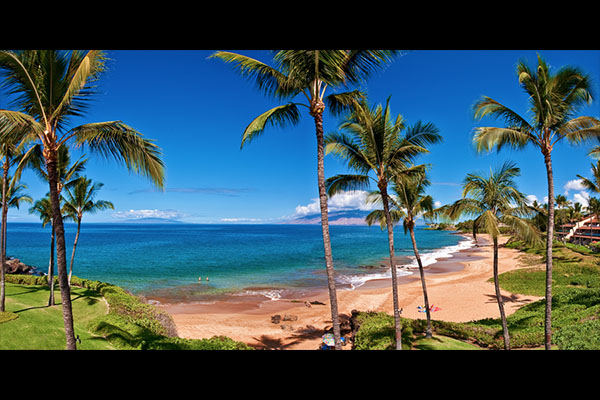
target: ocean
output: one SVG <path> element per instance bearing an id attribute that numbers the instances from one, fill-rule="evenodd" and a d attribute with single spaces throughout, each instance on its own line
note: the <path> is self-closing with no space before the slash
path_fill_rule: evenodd
<path id="1" fill-rule="evenodd" d="M 174 302 L 196 302 L 213 301 L 224 296 L 256 295 L 275 300 L 299 292 L 327 286 L 321 229 L 320 225 L 212 225 L 190 224 L 131 224 L 87 223 L 83 221 L 74 263 L 74 276 L 111 283 L 148 298 L 159 298 Z M 370 280 L 390 277 L 387 233 L 376 226 L 335 226 L 329 226 L 337 281 L 342 289 L 353 290 Z M 37 268 L 41 272 L 47 272 L 50 246 L 50 227 L 42 228 L 40 223 L 8 223 L 7 254 Z M 473 245 L 470 239 L 445 231 L 428 230 L 418 227 L 415 234 L 423 263 L 427 265 Z M 397 265 L 416 265 L 409 235 L 403 233 L 402 226 L 394 231 Z M 70 260 L 77 225 L 66 223 L 67 266 Z M 398 269 L 399 276 L 418 272 Z"/>

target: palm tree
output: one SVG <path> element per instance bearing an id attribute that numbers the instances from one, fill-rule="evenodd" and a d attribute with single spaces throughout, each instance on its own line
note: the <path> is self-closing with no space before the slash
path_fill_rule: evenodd
<path id="1" fill-rule="evenodd" d="M 323 241 L 335 346 L 336 350 L 341 350 L 341 340 L 333 262 L 329 232 L 327 200 L 325 185 L 323 141 L 323 114 L 327 106 L 333 114 L 338 114 L 358 98 L 362 98 L 362 93 L 357 90 L 350 92 L 325 94 L 327 89 L 337 89 L 347 85 L 353 85 L 364 81 L 373 72 L 388 64 L 398 52 L 394 50 L 279 50 L 274 53 L 275 68 L 247 56 L 229 52 L 217 51 L 211 56 L 233 65 L 242 75 L 255 82 L 258 88 L 267 95 L 286 103 L 268 110 L 257 117 L 246 127 L 242 136 L 241 147 L 262 134 L 268 125 L 283 127 L 300 121 L 300 106 L 307 108 L 310 116 L 314 118 L 317 142 L 317 167 Z M 308 104 L 291 101 L 297 97 L 305 98 Z"/>
<path id="2" fill-rule="evenodd" d="M 14 143 L 10 142 L 7 140 L 0 145 L 0 150 L 2 154 L 4 161 L 2 165 L 3 174 L 2 175 L 2 190 L 1 195 L 3 199 L 7 197 L 7 192 L 9 184 L 9 170 L 14 160 L 13 156 L 17 153 Z M 5 283 L 6 261 L 6 254 L 4 246 L 0 246 L 0 282 L 0 311 L 5 311 Z M 0 235 L 0 243 L 6 243 L 6 232 L 8 204 L 3 202 L 1 214 Z M 12 128 L 4 124 L 0 124 L 0 128 L 4 130 Z"/>
<path id="3" fill-rule="evenodd" d="M 576 175 L 581 181 L 582 185 L 587 189 L 595 193 L 600 193 L 600 161 L 598 161 L 596 165 L 591 164 L 591 170 L 593 177 L 589 179 L 580 175 Z"/>
<path id="4" fill-rule="evenodd" d="M 332 153 L 347 162 L 349 168 L 359 173 L 357 174 L 342 174 L 331 177 L 325 182 L 329 197 L 346 190 L 367 189 L 371 181 L 376 183 L 381 196 L 388 233 L 394 312 L 396 349 L 401 350 L 401 335 L 400 314 L 398 299 L 392 219 L 389 205 L 388 184 L 394 179 L 398 180 L 403 176 L 415 174 L 424 169 L 424 165 L 413 166 L 412 162 L 416 156 L 428 152 L 425 146 L 442 141 L 438 130 L 433 124 L 417 122 L 414 126 L 408 127 L 400 114 L 394 119 L 391 115 L 388 99 L 384 108 L 381 104 L 371 108 L 365 102 L 357 103 L 352 112 L 341 126 L 340 133 L 329 134 L 325 139 L 327 154 Z"/>
<path id="5" fill-rule="evenodd" d="M 587 211 L 594 216 L 596 220 L 598 220 L 600 215 L 600 202 L 599 198 L 591 197 L 588 204 Z"/>
<path id="6" fill-rule="evenodd" d="M 7 232 L 7 225 L 6 221 L 9 208 L 15 208 L 19 209 L 21 202 L 32 203 L 32 197 L 22 192 L 28 187 L 24 184 L 17 184 L 18 180 L 16 176 L 12 178 L 7 175 L 5 175 L 2 180 L 7 184 L 7 188 L 3 187 L 1 202 L 3 213 L 3 217 L 2 232 L 0 236 L 0 245 L 2 256 L 2 265 L 0 299 L 0 311 L 5 311 L 5 264 L 6 254 Z M 4 201 L 5 196 L 9 200 L 5 203 Z"/>
<path id="7" fill-rule="evenodd" d="M 562 209 L 570 206 L 571 202 L 566 198 L 566 196 L 560 194 L 555 197 L 556 208 Z"/>
<path id="8" fill-rule="evenodd" d="M 4 85 L 14 97 L 13 105 L 17 111 L 0 109 L 0 124 L 12 126 L 11 135 L 18 135 L 27 141 L 40 143 L 48 177 L 54 231 L 56 235 L 57 255 L 57 266 L 60 288 L 67 349 L 76 349 L 72 310 L 66 265 L 66 246 L 58 191 L 57 158 L 61 147 L 84 147 L 121 162 L 135 172 L 145 174 L 159 189 L 164 187 L 164 165 L 160 157 L 160 149 L 150 140 L 146 139 L 137 131 L 120 121 L 89 123 L 68 129 L 72 117 L 83 116 L 90 100 L 95 93 L 95 84 L 105 70 L 106 53 L 98 50 L 87 51 L 79 50 L 68 51 L 50 50 L 23 50 L 19 51 L 0 51 L 0 65 L 4 78 Z M 0 141 L 14 139 L 2 130 Z"/>
<path id="9" fill-rule="evenodd" d="M 529 112 L 532 116 L 531 123 L 514 111 L 491 98 L 485 96 L 474 105 L 475 117 L 480 119 L 489 116 L 505 120 L 506 127 L 477 127 L 473 140 L 478 152 L 495 148 L 499 150 L 506 146 L 521 149 L 530 144 L 539 149 L 543 155 L 546 168 L 549 199 L 554 199 L 554 182 L 552 166 L 552 151 L 556 143 L 564 139 L 575 145 L 600 136 L 600 120 L 586 116 L 575 117 L 576 113 L 585 105 L 590 103 L 592 98 L 590 77 L 575 67 L 567 66 L 552 74 L 547 63 L 538 54 L 538 67 L 532 70 L 523 60 L 517 63 L 518 82 L 528 95 L 530 104 Z M 552 243 L 554 235 L 554 202 L 549 200 L 546 251 L 546 275 L 545 348 L 549 351 L 551 343 L 552 266 Z"/>
<path id="10" fill-rule="evenodd" d="M 476 236 L 477 231 L 482 230 L 491 236 L 493 243 L 493 268 L 495 291 L 503 328 L 504 346 L 505 350 L 510 350 L 510 340 L 498 278 L 498 248 L 499 224 L 503 223 L 509 226 L 515 234 L 530 243 L 536 243 L 539 239 L 538 232 L 532 224 L 521 217 L 531 212 L 527 206 L 525 195 L 517 190 L 514 178 L 520 174 L 520 169 L 513 163 L 507 162 L 495 171 L 491 171 L 488 177 L 478 174 L 468 174 L 464 181 L 462 198 L 447 207 L 447 214 L 449 218 L 456 219 L 462 215 L 468 215 L 476 217 L 473 224 L 473 236 Z"/>
<path id="11" fill-rule="evenodd" d="M 113 203 L 103 200 L 94 200 L 97 193 L 104 185 L 99 182 L 92 184 L 92 180 L 85 177 L 80 177 L 75 182 L 71 188 L 65 188 L 64 203 L 63 209 L 67 217 L 77 223 L 77 230 L 73 246 L 72 256 L 71 257 L 68 278 L 70 284 L 72 275 L 74 258 L 79 237 L 82 218 L 84 213 L 94 213 L 98 211 L 109 209 L 114 209 Z"/>
<path id="12" fill-rule="evenodd" d="M 51 230 L 51 234 L 50 255 L 48 271 L 48 283 L 50 291 L 48 306 L 55 306 L 54 295 L 54 262 L 55 258 L 54 254 L 55 244 L 55 231 L 53 228 L 53 211 L 49 195 L 44 198 L 36 201 L 29 210 L 29 214 L 38 214 L 42 222 L 42 227 L 44 227 L 48 224 L 50 224 Z"/>
<path id="13" fill-rule="evenodd" d="M 434 216 L 433 212 L 434 210 L 433 199 L 430 195 L 425 195 L 425 189 L 430 183 L 425 174 L 420 174 L 404 179 L 396 179 L 393 189 L 397 196 L 389 196 L 390 201 L 395 208 L 389 211 L 393 224 L 403 218 L 403 223 L 404 233 L 409 232 L 415 256 L 419 269 L 423 292 L 427 323 L 426 332 L 426 338 L 432 338 L 432 331 L 430 309 L 423 266 L 418 249 L 414 232 L 416 220 L 419 216 Z M 385 216 L 382 210 L 375 210 L 366 216 L 367 225 L 371 225 L 379 220 L 382 227 L 386 222 Z M 377 197 L 382 197 L 377 192 Z"/>

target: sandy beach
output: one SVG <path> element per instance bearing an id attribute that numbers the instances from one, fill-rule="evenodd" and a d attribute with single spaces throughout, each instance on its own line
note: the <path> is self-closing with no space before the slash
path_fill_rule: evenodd
<path id="1" fill-rule="evenodd" d="M 272 301 L 242 299 L 235 301 L 224 301 L 211 304 L 163 304 L 159 306 L 173 317 L 180 337 L 199 339 L 223 335 L 262 349 L 317 350 L 321 342 L 321 337 L 325 330 L 331 327 L 331 318 L 328 293 L 326 288 L 302 298 Z M 493 249 L 486 235 L 477 235 L 480 240 L 479 246 L 455 253 L 452 257 L 440 260 L 424 269 L 430 305 L 440 309 L 431 313 L 432 319 L 459 322 L 465 322 L 489 317 L 498 319 L 499 313 L 493 283 L 487 281 L 493 277 L 492 264 Z M 337 290 L 338 309 L 341 316 L 349 316 L 352 310 L 367 311 L 381 311 L 392 314 L 393 306 L 390 279 L 369 282 L 354 290 Z M 399 300 L 403 318 L 424 319 L 426 314 L 418 312 L 418 307 L 424 304 L 418 269 L 414 269 L 412 276 L 400 277 L 398 286 Z M 499 273 L 521 268 L 519 251 L 501 247 L 499 254 Z M 517 295 L 503 291 L 505 311 L 509 315 L 525 304 L 539 300 L 539 297 Z M 273 315 L 280 315 L 282 319 L 278 324 L 271 321 Z M 499 239 L 501 245 L 508 241 L 508 236 Z"/>

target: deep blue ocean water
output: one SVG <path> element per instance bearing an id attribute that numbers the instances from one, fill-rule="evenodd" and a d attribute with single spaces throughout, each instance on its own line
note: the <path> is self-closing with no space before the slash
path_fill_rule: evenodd
<path id="1" fill-rule="evenodd" d="M 236 293 L 256 293 L 275 299 L 287 290 L 327 287 L 320 225 L 211 225 L 189 224 L 116 224 L 83 222 L 74 264 L 74 275 L 87 279 L 105 281 L 122 287 L 134 293 L 183 301 L 202 301 L 216 295 Z M 330 226 L 330 231 L 337 282 L 350 288 L 361 286 L 366 280 L 389 276 L 389 268 L 365 268 L 370 265 L 377 267 L 386 264 L 388 256 L 387 233 L 378 227 L 356 226 Z M 47 272 L 50 246 L 50 227 L 42 228 L 40 223 L 8 223 L 7 254 L 37 268 L 42 272 Z M 443 231 L 435 231 L 418 228 L 415 233 L 422 257 L 426 265 L 471 244 L 462 236 Z M 410 237 L 399 228 L 395 232 L 395 252 L 402 262 L 408 264 L 414 260 Z M 65 224 L 67 248 L 67 266 L 70 259 L 76 228 L 75 224 Z M 203 283 L 198 283 L 198 277 L 202 277 Z"/>

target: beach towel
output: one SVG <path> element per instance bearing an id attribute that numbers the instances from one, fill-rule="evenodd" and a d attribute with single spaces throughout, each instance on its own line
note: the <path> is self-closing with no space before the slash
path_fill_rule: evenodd
<path id="1" fill-rule="evenodd" d="M 433 312 L 439 311 L 442 309 L 436 306 L 432 305 L 430 307 L 430 311 Z M 426 311 L 426 307 L 424 306 L 418 306 L 418 312 L 422 312 L 425 313 Z"/>

